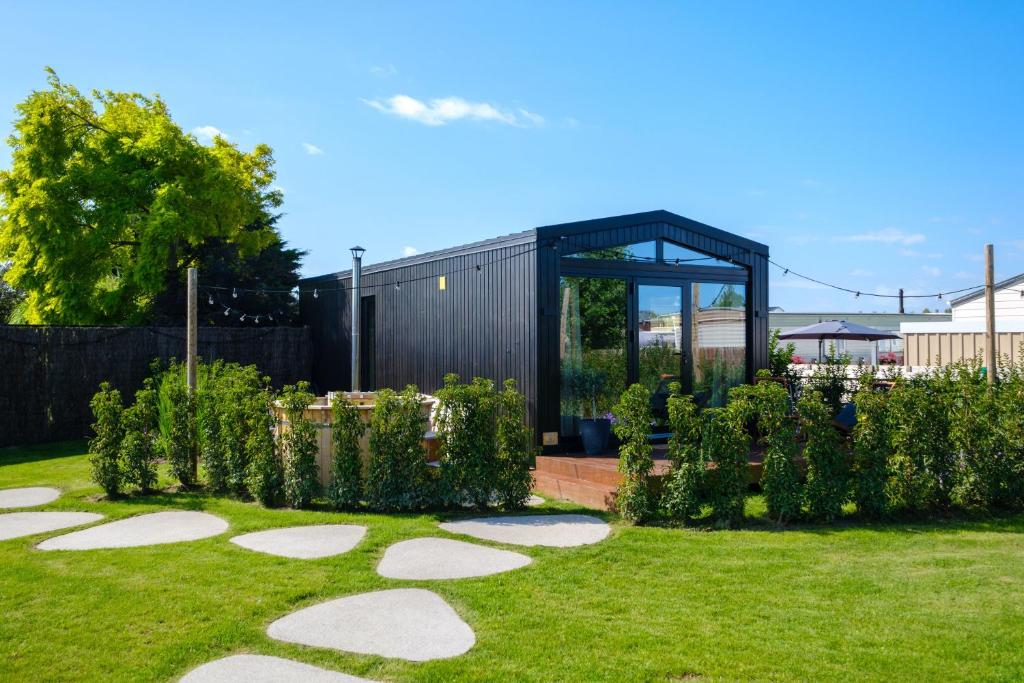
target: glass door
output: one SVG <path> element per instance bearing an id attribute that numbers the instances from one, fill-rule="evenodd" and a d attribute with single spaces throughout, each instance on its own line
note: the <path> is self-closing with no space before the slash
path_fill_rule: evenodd
<path id="1" fill-rule="evenodd" d="M 717 407 L 725 405 L 729 389 L 746 382 L 747 370 L 746 340 L 747 336 L 746 287 L 742 284 L 705 282 L 693 282 L 690 286 L 691 298 L 691 310 L 690 343 L 693 359 L 692 393 L 699 406 Z"/>
<path id="2" fill-rule="evenodd" d="M 667 401 L 673 383 L 680 383 L 686 391 L 684 367 L 685 351 L 683 294 L 684 288 L 680 285 L 650 284 L 639 284 L 637 288 L 637 347 L 638 381 L 652 393 L 652 413 L 660 423 L 667 419 Z"/>

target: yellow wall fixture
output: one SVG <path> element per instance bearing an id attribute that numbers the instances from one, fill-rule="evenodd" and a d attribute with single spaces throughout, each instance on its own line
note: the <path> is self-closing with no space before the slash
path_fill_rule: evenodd
<path id="1" fill-rule="evenodd" d="M 439 290 L 445 290 L 446 288 L 446 277 L 445 275 L 441 275 L 438 279 Z"/>

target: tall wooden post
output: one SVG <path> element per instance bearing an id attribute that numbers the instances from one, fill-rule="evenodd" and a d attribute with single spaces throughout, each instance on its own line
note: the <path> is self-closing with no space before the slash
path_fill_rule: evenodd
<path id="1" fill-rule="evenodd" d="M 186 367 L 187 387 L 191 398 L 190 409 L 193 413 L 193 419 L 196 408 L 197 374 L 198 292 L 197 269 L 193 267 L 187 270 L 187 323 L 186 346 Z M 196 444 L 193 444 L 191 450 L 191 466 L 193 481 L 197 476 L 198 455 Z"/>
<path id="2" fill-rule="evenodd" d="M 994 384 L 996 376 L 996 337 L 994 287 L 994 253 L 992 244 L 986 244 L 985 249 L 985 318 L 986 324 L 985 347 L 985 357 L 987 380 L 990 385 Z"/>

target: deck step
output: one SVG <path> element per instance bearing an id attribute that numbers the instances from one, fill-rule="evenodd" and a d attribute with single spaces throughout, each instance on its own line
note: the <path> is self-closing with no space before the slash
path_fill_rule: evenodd
<path id="1" fill-rule="evenodd" d="M 568 477 L 564 477 L 537 470 L 534 474 L 534 489 L 542 495 L 553 499 L 570 501 L 588 507 L 600 510 L 611 510 L 614 501 L 616 486 L 597 484 Z"/>
<path id="2" fill-rule="evenodd" d="M 579 480 L 604 486 L 617 487 L 623 476 L 617 470 L 618 459 L 606 458 L 581 458 L 550 456 L 542 456 L 537 458 L 537 471 L 563 478 Z"/>

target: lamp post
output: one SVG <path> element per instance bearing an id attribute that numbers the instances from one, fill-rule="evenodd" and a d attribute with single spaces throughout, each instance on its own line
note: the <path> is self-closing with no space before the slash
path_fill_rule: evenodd
<path id="1" fill-rule="evenodd" d="M 360 368 L 361 289 L 361 259 L 366 249 L 356 245 L 350 249 L 352 257 L 351 302 L 352 303 L 351 314 L 351 391 L 361 391 Z"/>

